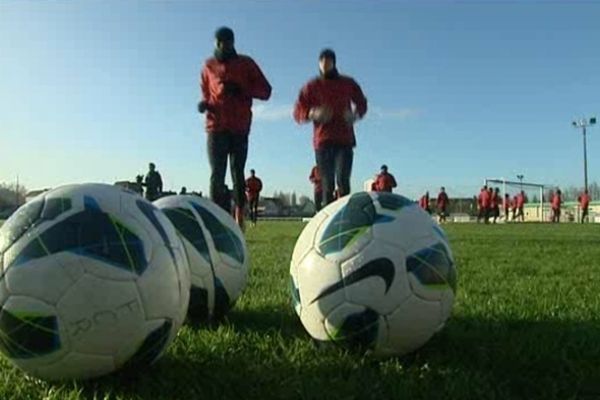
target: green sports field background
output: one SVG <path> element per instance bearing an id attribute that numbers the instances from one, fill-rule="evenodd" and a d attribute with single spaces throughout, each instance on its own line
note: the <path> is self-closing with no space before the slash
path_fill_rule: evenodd
<path id="1" fill-rule="evenodd" d="M 295 241 L 304 225 L 298 222 L 264 222 L 246 232 L 252 262 L 249 286 L 226 322 L 219 327 L 199 330 L 185 327 L 166 355 L 155 365 L 146 370 L 119 374 L 84 383 L 46 383 L 32 379 L 12 367 L 5 358 L 0 360 L 0 399 L 239 399 L 255 398 L 418 399 L 600 399 L 600 226 L 534 224 L 486 226 L 471 224 L 446 225 L 459 273 L 458 294 L 452 317 L 445 328 L 418 352 L 401 358 L 379 360 L 333 348 L 318 348 L 308 337 L 291 307 L 288 291 L 289 261 Z"/>

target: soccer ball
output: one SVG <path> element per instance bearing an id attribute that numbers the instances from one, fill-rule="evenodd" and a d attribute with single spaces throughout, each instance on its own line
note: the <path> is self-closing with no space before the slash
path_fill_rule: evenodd
<path id="1" fill-rule="evenodd" d="M 233 307 L 246 285 L 248 274 L 248 258 L 245 240 L 241 231 L 231 216 L 210 200 L 194 195 L 179 195 L 162 198 L 154 202 L 161 209 L 171 221 L 182 238 L 191 270 L 192 285 L 188 315 L 193 322 L 201 322 L 213 319 L 218 321 Z"/>
<path id="2" fill-rule="evenodd" d="M 42 194 L 24 205 L 0 228 L 0 351 L 17 366 L 32 375 L 49 380 L 90 378 L 106 374 L 122 367 L 140 369 L 158 359 L 176 335 L 186 315 L 190 285 L 189 268 L 179 239 L 170 221 L 152 204 L 133 192 L 113 186 L 98 184 L 67 185 Z"/>
<path id="3" fill-rule="evenodd" d="M 192 322 L 198 323 L 210 321 L 214 310 L 215 294 L 215 281 L 211 253 L 209 249 L 209 241 L 213 242 L 202 221 L 192 204 L 193 197 L 189 195 L 178 195 L 160 198 L 153 203 L 171 220 L 182 241 L 186 254 L 191 275 L 190 303 L 188 309 L 188 316 Z"/>
<path id="4" fill-rule="evenodd" d="M 456 272 L 452 254 L 446 236 L 436 223 L 415 203 L 401 196 L 389 193 L 361 192 L 343 198 L 330 205 L 317 214 L 304 229 L 297 242 L 291 260 L 291 288 L 294 307 L 308 333 L 318 341 L 338 343 L 353 348 L 371 349 L 377 355 L 402 355 L 415 350 L 428 341 L 434 333 L 441 329 L 451 312 L 456 286 Z"/>

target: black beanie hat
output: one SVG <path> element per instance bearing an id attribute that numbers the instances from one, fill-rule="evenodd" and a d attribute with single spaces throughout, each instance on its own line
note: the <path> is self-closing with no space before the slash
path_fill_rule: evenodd
<path id="1" fill-rule="evenodd" d="M 220 27 L 215 33 L 215 39 L 219 41 L 234 41 L 234 34 L 233 30 L 227 27 Z"/>
<path id="2" fill-rule="evenodd" d="M 319 56 L 319 60 L 323 59 L 324 58 L 328 58 L 334 61 L 333 62 L 335 65 L 336 63 L 336 55 L 334 51 L 331 49 L 327 48 L 322 50 Z"/>

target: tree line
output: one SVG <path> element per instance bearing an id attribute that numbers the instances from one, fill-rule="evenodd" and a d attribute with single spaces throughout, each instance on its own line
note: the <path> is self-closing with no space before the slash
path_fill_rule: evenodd
<path id="1" fill-rule="evenodd" d="M 14 183 L 0 183 L 0 209 L 10 208 L 24 203 L 27 190 L 25 186 Z M 279 200 L 284 207 L 301 207 L 312 201 L 310 198 L 304 195 L 298 195 L 294 192 L 275 191 L 272 197 Z M 571 185 L 566 187 L 561 188 L 563 199 L 565 201 L 577 201 L 578 196 L 583 192 L 583 187 L 579 186 Z M 593 182 L 588 186 L 589 194 L 593 200 L 600 200 L 600 184 L 597 182 Z M 538 194 L 534 194 L 530 200 L 532 202 L 539 202 Z M 550 189 L 544 192 L 545 201 L 549 201 Z"/>
<path id="2" fill-rule="evenodd" d="M 5 183 L 0 183 L 0 209 L 9 208 L 15 207 L 24 203 L 27 190 L 25 186 L 14 183 L 9 184 Z"/>

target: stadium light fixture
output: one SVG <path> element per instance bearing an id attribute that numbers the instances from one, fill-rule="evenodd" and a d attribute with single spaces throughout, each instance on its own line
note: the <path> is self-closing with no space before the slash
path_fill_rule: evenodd
<path id="1" fill-rule="evenodd" d="M 515 176 L 519 179 L 520 183 L 520 189 L 522 192 L 523 188 L 522 184 L 524 177 L 524 175 L 523 174 L 519 174 Z"/>
<path id="2" fill-rule="evenodd" d="M 588 188 L 588 183 L 587 160 L 587 147 L 586 132 L 586 128 L 596 124 L 596 117 L 591 117 L 588 121 L 585 117 L 577 121 L 573 121 L 572 124 L 575 128 L 581 128 L 583 135 L 583 142 L 584 164 L 584 188 L 587 192 Z"/>

